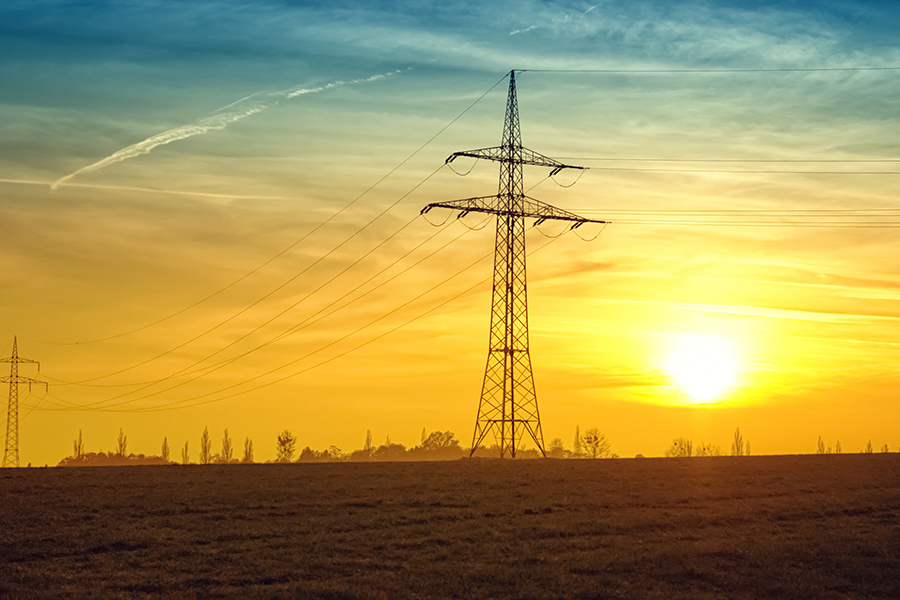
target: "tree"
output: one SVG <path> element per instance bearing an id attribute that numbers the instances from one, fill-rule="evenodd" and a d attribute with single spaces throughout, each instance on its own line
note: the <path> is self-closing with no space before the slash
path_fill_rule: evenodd
<path id="1" fill-rule="evenodd" d="M 582 437 L 580 433 L 580 426 L 577 425 L 575 435 L 573 446 L 573 457 L 579 458 L 584 456 L 584 451 L 583 446 Z"/>
<path id="2" fill-rule="evenodd" d="M 825 445 L 820 435 L 818 438 L 816 449 L 816 453 L 819 454 L 825 454 L 826 450 Z"/>
<path id="3" fill-rule="evenodd" d="M 890 452 L 889 446 L 886 442 L 885 444 L 883 444 L 880 451 L 883 453 L 887 453 Z"/>
<path id="4" fill-rule="evenodd" d="M 224 436 L 222 442 L 222 451 L 220 455 L 220 461 L 227 464 L 232 462 L 233 454 L 233 445 L 226 428 L 224 431 Z"/>
<path id="5" fill-rule="evenodd" d="M 161 448 L 161 458 L 168 463 L 170 454 L 170 449 L 165 436 Z"/>
<path id="6" fill-rule="evenodd" d="M 611 444 L 604 434 L 596 428 L 592 428 L 587 430 L 582 438 L 584 452 L 593 459 L 610 457 L 611 449 Z"/>
<path id="7" fill-rule="evenodd" d="M 372 436 L 371 430 L 367 430 L 367 432 L 363 449 L 366 452 L 370 452 L 374 449 L 373 445 Z"/>
<path id="8" fill-rule="evenodd" d="M 200 449 L 199 460 L 200 464 L 207 465 L 212 461 L 211 445 L 211 441 L 209 436 L 208 427 L 205 427 L 200 439 Z"/>
<path id="9" fill-rule="evenodd" d="M 550 443 L 547 450 L 547 456 L 551 458 L 565 458 L 567 453 L 566 449 L 565 451 L 563 440 L 560 438 L 554 438 Z"/>
<path id="10" fill-rule="evenodd" d="M 838 440 L 835 445 L 834 453 L 836 454 L 840 454 L 842 453 L 842 449 L 840 441 Z"/>
<path id="11" fill-rule="evenodd" d="M 78 439 L 74 443 L 74 450 L 73 457 L 77 459 L 82 459 L 85 453 L 82 438 L 82 432 L 80 429 Z"/>
<path id="12" fill-rule="evenodd" d="M 127 456 L 127 437 L 124 433 L 120 427 L 120 430 L 117 441 L 117 446 L 116 455 L 122 457 Z"/>
<path id="13" fill-rule="evenodd" d="M 249 437 L 245 437 L 244 452 L 242 459 L 242 463 L 254 463 L 253 450 L 253 445 L 252 441 Z"/>
<path id="14" fill-rule="evenodd" d="M 732 444 L 731 451 L 732 456 L 744 456 L 744 441 L 739 428 L 739 427 L 735 431 L 734 436 L 734 440 Z"/>
<path id="15" fill-rule="evenodd" d="M 188 441 L 186 441 L 182 450 L 181 454 L 182 460 L 182 464 L 190 464 L 189 449 L 189 445 Z"/>
<path id="16" fill-rule="evenodd" d="M 698 457 L 705 456 L 722 456 L 722 452 L 721 448 L 717 445 L 710 443 L 702 443 L 698 445 L 693 454 Z"/>
<path id="17" fill-rule="evenodd" d="M 276 462 L 282 463 L 286 463 L 291 461 L 295 452 L 296 444 L 296 439 L 290 431 L 286 429 L 277 437 L 276 452 Z"/>
<path id="18" fill-rule="evenodd" d="M 750 456 L 751 454 L 751 447 L 749 441 L 747 441 L 745 445 L 745 456 Z"/>
<path id="19" fill-rule="evenodd" d="M 872 440 L 869 440 L 863 452 L 867 454 L 869 454 L 873 453 L 873 447 L 871 441 Z"/>
<path id="20" fill-rule="evenodd" d="M 670 447 L 665 451 L 664 455 L 667 457 L 691 457 L 693 452 L 693 445 L 691 440 L 684 438 L 675 438 Z"/>

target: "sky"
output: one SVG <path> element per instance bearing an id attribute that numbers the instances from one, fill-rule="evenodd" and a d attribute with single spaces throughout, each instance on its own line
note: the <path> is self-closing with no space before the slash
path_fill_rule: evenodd
<path id="1" fill-rule="evenodd" d="M 288 428 L 302 447 L 359 449 L 370 429 L 376 442 L 419 443 L 422 430 L 452 430 L 466 446 L 471 440 L 487 352 L 493 220 L 419 211 L 429 203 L 496 193 L 497 164 L 462 160 L 443 165 L 452 152 L 499 145 L 510 69 L 516 69 L 523 143 L 539 153 L 591 168 L 580 176 L 526 167 L 528 195 L 608 224 L 570 231 L 550 221 L 527 231 L 531 352 L 545 439 L 561 438 L 570 449 L 576 429 L 600 428 L 620 456 L 660 456 L 676 436 L 728 448 L 738 426 L 756 454 L 813 452 L 818 438 L 857 452 L 868 442 L 899 452 L 900 271 L 897 267 L 900 153 L 899 15 L 891 3 L 873 2 L 628 2 L 81 2 L 9 0 L 0 10 L 0 350 L 39 361 L 19 373 L 50 384 L 21 388 L 20 451 L 22 464 L 51 465 L 68 455 L 81 430 L 87 451 L 113 450 L 121 428 L 133 453 L 158 454 L 164 437 L 177 455 L 186 441 L 195 460 L 204 427 L 217 445 L 226 428 L 238 447 L 250 437 L 258 460 L 274 459 L 276 434 Z M 704 373 L 731 372 L 716 397 L 697 399 L 670 366 L 674 358 L 699 362 Z M 720 362 L 685 340 L 716 339 Z"/>

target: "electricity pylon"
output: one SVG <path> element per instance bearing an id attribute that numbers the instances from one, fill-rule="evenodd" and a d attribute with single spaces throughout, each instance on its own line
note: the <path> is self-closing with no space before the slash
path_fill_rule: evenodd
<path id="1" fill-rule="evenodd" d="M 0 359 L 0 363 L 11 363 L 10 377 L 0 378 L 0 382 L 9 382 L 9 398 L 5 449 L 1 467 L 15 466 L 19 468 L 19 414 L 19 385 L 28 384 L 30 392 L 32 384 L 42 384 L 46 386 L 46 382 L 18 375 L 18 365 L 22 363 L 37 363 L 39 371 L 39 363 L 35 360 L 20 358 L 18 354 L 16 337 L 14 337 L 12 355 L 8 358 Z"/>
<path id="2" fill-rule="evenodd" d="M 535 225 L 551 220 L 572 222 L 572 230 L 586 223 L 607 223 L 599 220 L 587 219 L 526 196 L 523 190 L 523 164 L 551 168 L 551 176 L 564 169 L 585 169 L 579 166 L 567 165 L 523 147 L 521 139 L 515 80 L 515 71 L 511 71 L 502 142 L 501 146 L 458 152 L 447 158 L 448 163 L 461 156 L 500 162 L 499 190 L 497 195 L 434 203 L 422 209 L 423 214 L 434 208 L 446 208 L 460 211 L 458 219 L 473 211 L 497 215 L 489 350 L 472 446 L 472 455 L 491 431 L 499 443 L 501 458 L 508 452 L 513 457 L 527 434 L 545 457 L 543 438 L 529 350 L 526 283 L 525 218 L 536 218 Z"/>

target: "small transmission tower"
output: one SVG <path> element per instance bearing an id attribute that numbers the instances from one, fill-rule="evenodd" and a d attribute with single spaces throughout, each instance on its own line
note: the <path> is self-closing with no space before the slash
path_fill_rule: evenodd
<path id="1" fill-rule="evenodd" d="M 497 215 L 489 350 L 472 446 L 472 455 L 489 433 L 493 433 L 500 446 L 501 458 L 508 452 L 514 459 L 518 446 L 529 436 L 546 457 L 529 350 L 526 283 L 525 218 L 536 218 L 536 225 L 548 220 L 569 221 L 573 230 L 585 223 L 607 223 L 599 220 L 587 219 L 526 196 L 523 190 L 523 164 L 551 168 L 551 176 L 564 169 L 585 169 L 578 166 L 567 165 L 522 147 L 515 81 L 515 71 L 511 71 L 502 142 L 501 146 L 454 153 L 447 159 L 448 163 L 461 156 L 500 162 L 499 190 L 497 195 L 428 204 L 421 212 L 425 213 L 434 208 L 446 208 L 460 211 L 458 219 L 473 211 Z"/>
<path id="2" fill-rule="evenodd" d="M 22 363 L 37 363 L 39 371 L 39 363 L 35 360 L 20 358 L 18 354 L 16 337 L 14 336 L 13 348 L 11 357 L 0 359 L 0 363 L 11 363 L 10 377 L 0 378 L 0 382 L 9 382 L 9 398 L 5 449 L 1 467 L 20 467 L 19 456 L 19 435 L 18 431 L 19 419 L 19 384 L 28 384 L 30 391 L 32 384 L 42 384 L 46 386 L 46 382 L 18 375 L 18 365 Z"/>

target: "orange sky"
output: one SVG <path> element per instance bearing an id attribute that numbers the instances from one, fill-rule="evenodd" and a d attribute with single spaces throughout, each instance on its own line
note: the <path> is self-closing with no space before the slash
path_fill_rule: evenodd
<path id="1" fill-rule="evenodd" d="M 362 10 L 326 25 L 327 9 L 265 7 L 296 23 L 319 19 L 296 56 L 282 54 L 290 35 L 279 27 L 265 44 L 249 34 L 264 29 L 263 18 L 213 20 L 209 32 L 190 40 L 165 35 L 169 16 L 140 29 L 141 14 L 104 14 L 72 48 L 60 34 L 93 17 L 90 6 L 41 24 L 25 7 L 14 15 L 5 79 L 14 83 L 0 95 L 0 278 L 0 349 L 18 335 L 20 355 L 41 361 L 41 375 L 23 365 L 21 373 L 50 381 L 50 397 L 37 388 L 21 403 L 21 463 L 54 464 L 69 453 L 80 429 L 88 451 L 110 450 L 122 427 L 133 452 L 157 454 L 164 435 L 175 450 L 189 440 L 194 457 L 204 426 L 217 443 L 226 427 L 238 444 L 251 437 L 259 460 L 274 459 L 275 436 L 285 427 L 298 435 L 300 447 L 357 449 L 370 428 L 376 440 L 417 444 L 422 430 L 450 430 L 470 444 L 486 355 L 493 225 L 476 214 L 435 227 L 417 214 L 429 202 L 493 194 L 497 185 L 497 165 L 455 161 L 459 176 L 441 164 L 450 152 L 499 144 L 505 101 L 503 82 L 424 148 L 420 148 L 513 68 L 803 68 L 898 65 L 896 44 L 879 44 L 884 15 L 870 14 L 852 26 L 835 9 L 815 24 L 798 25 L 793 9 L 650 12 L 656 16 L 545 4 L 529 15 L 545 27 L 503 30 L 414 19 L 385 31 L 391 8 L 381 8 L 375 23 Z M 523 73 L 518 83 L 524 142 L 538 152 L 592 168 L 576 182 L 525 171 L 530 195 L 573 212 L 614 221 L 591 243 L 569 233 L 543 247 L 561 228 L 548 222 L 527 236 L 532 358 L 546 442 L 558 436 L 570 447 L 576 425 L 601 428 L 620 456 L 660 455 L 675 436 L 728 447 L 737 426 L 758 453 L 812 452 L 818 436 L 853 452 L 871 442 L 900 448 L 895 404 L 900 320 L 896 228 L 845 225 L 897 223 L 897 163 L 853 161 L 896 158 L 899 128 L 895 70 L 733 73 Z M 732 343 L 739 367 L 735 384 L 709 404 L 697 405 L 665 370 L 668 353 L 681 335 L 712 333 Z M 169 130 L 185 136 L 64 181 L 55 191 L 50 183 Z M 184 373 L 240 355 L 300 326 L 297 331 L 195 380 Z M 123 19 L 139 31 L 127 52 L 111 23 Z M 771 162 L 647 162 L 635 158 L 766 160 Z M 330 26 L 355 41 L 339 49 L 323 40 Z M 182 19 L 201 19 L 221 3 L 208 3 Z M 33 72 L 34 49 L 51 68 Z M 448 56 L 429 45 L 436 38 L 454 49 Z M 223 56 L 216 50 L 237 39 L 244 43 Z M 225 292 L 147 328 L 227 287 Z M 438 225 L 446 215 L 434 210 L 427 218 Z"/>

